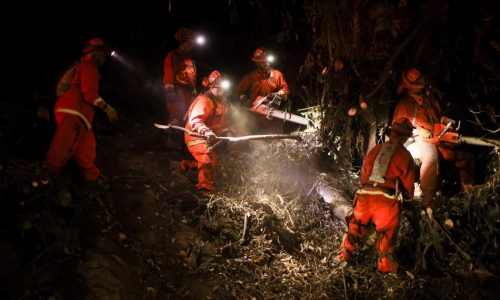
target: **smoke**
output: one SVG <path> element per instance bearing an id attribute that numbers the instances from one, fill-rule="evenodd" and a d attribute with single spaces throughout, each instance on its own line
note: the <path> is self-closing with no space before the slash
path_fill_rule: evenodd
<path id="1" fill-rule="evenodd" d="M 227 178 L 230 181 L 222 182 L 223 185 L 230 188 L 236 188 L 237 193 L 252 194 L 259 198 L 264 195 L 278 194 L 285 195 L 293 194 L 293 197 L 300 195 L 303 196 L 307 194 L 313 185 L 318 176 L 315 159 L 302 152 L 300 141 L 292 140 L 268 140 L 264 141 L 252 141 L 243 147 L 239 142 L 235 145 L 238 150 L 233 156 L 234 159 L 222 161 L 222 168 L 226 174 L 233 174 Z M 242 118 L 242 122 L 246 119 Z"/>
<path id="2" fill-rule="evenodd" d="M 321 143 L 310 143 L 302 141 L 290 140 L 256 140 L 242 143 L 240 142 L 229 146 L 233 147 L 239 160 L 242 161 L 242 165 L 237 167 L 242 173 L 240 177 L 247 178 L 245 185 L 254 190 L 278 191 L 281 193 L 289 193 L 291 189 L 296 190 L 301 193 L 310 188 L 318 174 L 316 166 L 316 154 L 321 147 Z M 263 118 L 237 105 L 229 105 L 229 123 L 234 136 L 240 136 L 256 134 L 266 134 L 261 130 L 259 130 L 259 118 Z M 317 150 L 309 149 L 307 145 L 313 145 Z M 250 183 L 258 183 L 257 186 L 247 185 Z"/>
<path id="3" fill-rule="evenodd" d="M 229 107 L 229 124 L 233 133 L 233 135 L 238 136 L 248 135 L 255 132 L 256 126 L 256 122 L 255 118 L 252 113 L 246 110 L 242 107 L 236 105 L 230 104 Z"/>

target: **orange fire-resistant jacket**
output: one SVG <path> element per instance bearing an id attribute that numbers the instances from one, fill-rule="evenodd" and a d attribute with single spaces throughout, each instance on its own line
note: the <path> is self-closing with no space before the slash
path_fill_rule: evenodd
<path id="1" fill-rule="evenodd" d="M 261 73 L 259 70 L 255 70 L 245 75 L 240 82 L 236 90 L 237 96 L 246 95 L 252 102 L 259 96 L 266 96 L 271 93 L 277 92 L 281 90 L 286 94 L 288 94 L 288 86 L 281 72 L 277 70 L 273 69 L 269 75 Z"/>
<path id="2" fill-rule="evenodd" d="M 425 95 L 422 98 L 422 105 L 420 105 L 413 99 L 411 95 L 407 94 L 401 98 L 397 104 L 393 116 L 393 120 L 396 120 L 402 117 L 409 119 L 412 123 L 417 129 L 422 128 L 426 129 L 432 132 L 434 124 L 441 122 L 442 112 L 441 108 L 438 102 L 434 97 Z"/>
<path id="3" fill-rule="evenodd" d="M 169 52 L 164 61 L 164 76 L 163 81 L 164 87 L 168 87 L 181 86 L 186 89 L 190 91 L 194 91 L 196 86 L 196 70 L 194 62 L 188 54 L 182 53 L 177 49 Z"/>
<path id="4" fill-rule="evenodd" d="M 386 182 L 382 183 L 377 183 L 377 186 L 383 187 L 391 189 L 395 189 L 396 185 L 396 180 L 399 180 L 400 184 L 400 192 L 402 186 L 406 192 L 406 197 L 412 198 L 414 192 L 415 172 L 414 161 L 409 151 L 402 145 L 398 144 L 392 156 L 386 173 L 384 177 Z M 360 181 L 361 185 L 372 185 L 375 183 L 369 180 L 375 161 L 380 150 L 381 150 L 382 144 L 377 144 L 366 156 L 363 165 Z M 369 191 L 371 188 L 367 188 Z"/>
<path id="5" fill-rule="evenodd" d="M 188 118 L 185 127 L 187 129 L 202 134 L 209 130 L 213 131 L 216 135 L 220 135 L 225 128 L 227 128 L 227 117 L 228 109 L 225 100 L 218 99 L 208 92 L 199 95 L 192 103 L 188 111 Z M 205 140 L 198 137 L 189 136 L 186 132 L 185 137 L 185 141 L 188 146 L 194 141 L 203 141 Z"/>
<path id="6" fill-rule="evenodd" d="M 94 117 L 96 107 L 103 108 L 106 104 L 98 94 L 100 76 L 98 62 L 93 58 L 91 52 L 81 58 L 75 69 L 68 88 L 59 98 L 56 103 L 55 108 L 56 120 L 62 119 L 62 114 L 70 114 L 79 116 L 83 121 L 88 129 L 92 128 L 93 117 Z"/>

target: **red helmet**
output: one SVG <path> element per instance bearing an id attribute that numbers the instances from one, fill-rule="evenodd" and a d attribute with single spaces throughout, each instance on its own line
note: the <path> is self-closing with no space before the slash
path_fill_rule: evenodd
<path id="1" fill-rule="evenodd" d="M 191 30 L 184 27 L 181 27 L 176 31 L 174 36 L 177 41 L 181 42 L 190 41 L 194 41 L 194 35 L 192 31 Z"/>
<path id="2" fill-rule="evenodd" d="M 220 72 L 217 70 L 215 70 L 211 72 L 208 77 L 208 83 L 210 87 L 216 87 L 220 86 L 222 80 L 222 76 Z"/>
<path id="3" fill-rule="evenodd" d="M 222 75 L 221 75 L 219 71 L 215 70 L 213 70 L 212 73 L 211 72 L 209 76 L 208 74 L 208 83 L 211 85 L 213 85 L 217 83 L 220 79 Z"/>
<path id="4" fill-rule="evenodd" d="M 257 48 L 254 52 L 252 57 L 252 61 L 257 62 L 266 62 L 267 60 L 267 52 L 265 49 L 261 48 Z"/>
<path id="5" fill-rule="evenodd" d="M 105 43 L 103 39 L 99 38 L 94 38 L 90 40 L 84 45 L 83 52 L 83 53 L 87 53 L 93 51 L 100 50 L 109 51 L 109 46 Z"/>
<path id="6" fill-rule="evenodd" d="M 390 134 L 394 134 L 398 136 L 404 137 L 408 137 L 412 136 L 412 133 L 414 128 L 412 124 L 407 118 L 401 117 L 394 121 L 392 125 L 390 127 Z"/>
<path id="7" fill-rule="evenodd" d="M 222 80 L 222 78 L 220 72 L 217 70 L 215 70 L 211 72 L 208 77 L 203 77 L 202 80 L 202 85 L 205 87 L 211 88 L 215 86 L 216 87 L 218 87 L 220 84 Z"/>
<path id="8" fill-rule="evenodd" d="M 402 87 L 406 88 L 413 91 L 418 91 L 422 90 L 425 86 L 425 77 L 418 68 L 411 68 L 411 69 L 405 70 L 402 73 L 402 84 L 401 82 Z"/>
<path id="9" fill-rule="evenodd" d="M 208 88 L 221 88 L 225 90 L 227 90 L 230 86 L 230 81 L 226 79 L 228 78 L 222 76 L 220 72 L 217 70 L 213 70 L 208 77 L 204 77 L 202 80 L 202 85 Z"/>

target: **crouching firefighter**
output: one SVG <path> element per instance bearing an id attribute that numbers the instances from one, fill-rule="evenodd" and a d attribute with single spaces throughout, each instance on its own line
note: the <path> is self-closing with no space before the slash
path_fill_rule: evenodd
<path id="1" fill-rule="evenodd" d="M 191 136 L 187 133 L 184 134 L 184 140 L 189 151 L 197 161 L 198 175 L 197 191 L 199 196 L 210 196 L 215 190 L 215 171 L 217 160 L 215 153 L 210 150 L 211 145 L 216 142 L 217 135 L 220 135 L 227 127 L 227 112 L 228 114 L 227 102 L 225 93 L 230 82 L 223 80 L 219 71 L 214 70 L 208 77 L 208 90 L 198 95 L 189 108 L 185 128 L 196 133 L 203 134 L 206 138 Z"/>
<path id="2" fill-rule="evenodd" d="M 375 146 L 367 155 L 364 162 L 361 174 L 360 186 L 354 200 L 353 215 L 348 222 L 348 232 L 344 235 L 338 255 L 338 259 L 342 261 L 349 261 L 355 250 L 355 243 L 366 235 L 366 229 L 370 221 L 374 224 L 377 235 L 376 249 L 379 255 L 378 270 L 384 273 L 397 273 L 398 265 L 394 256 L 394 249 L 400 222 L 401 203 L 399 199 L 399 195 L 412 199 L 414 190 L 415 172 L 413 158 L 403 145 L 411 135 L 413 127 L 410 121 L 404 117 L 395 121 L 390 128 L 389 141 Z"/>

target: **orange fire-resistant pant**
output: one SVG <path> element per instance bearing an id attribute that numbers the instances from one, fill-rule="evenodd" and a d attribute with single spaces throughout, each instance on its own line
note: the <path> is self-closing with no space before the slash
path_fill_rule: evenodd
<path id="1" fill-rule="evenodd" d="M 382 195 L 356 194 L 355 203 L 353 211 L 354 216 L 349 223 L 348 233 L 344 235 L 341 247 L 351 253 L 355 251 L 355 245 L 356 241 L 364 237 L 366 233 L 366 228 L 370 221 L 374 223 L 377 234 L 377 238 L 376 249 L 379 255 L 378 269 L 382 272 L 397 272 L 398 265 L 394 257 L 394 245 L 396 240 L 400 222 L 399 216 L 400 208 L 399 203 L 396 199 L 388 198 Z"/>
<path id="2" fill-rule="evenodd" d="M 85 180 L 92 181 L 98 178 L 100 173 L 94 162 L 96 155 L 96 147 L 94 134 L 92 130 L 87 128 L 80 117 L 72 114 L 63 114 L 57 113 L 56 118 L 57 128 L 46 157 L 45 164 L 46 167 L 58 174 L 60 170 L 72 156 L 82 172 Z"/>
<path id="3" fill-rule="evenodd" d="M 198 182 L 196 186 L 198 191 L 209 192 L 213 192 L 215 189 L 215 171 L 216 167 L 217 159 L 215 154 L 209 151 L 207 143 L 203 143 L 194 145 L 188 147 L 188 149 L 198 163 Z"/>
<path id="4" fill-rule="evenodd" d="M 433 144 L 422 141 L 417 141 L 407 147 L 407 148 L 414 159 L 419 159 L 421 163 L 420 172 L 420 185 L 423 195 L 423 204 L 428 207 L 433 205 L 433 199 L 439 187 L 439 160 L 442 159 L 448 161 L 455 161 L 455 165 L 459 170 L 460 178 L 463 188 L 470 187 L 473 183 L 475 171 L 475 161 L 473 156 L 469 153 L 459 152 L 439 147 Z"/>

